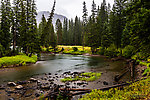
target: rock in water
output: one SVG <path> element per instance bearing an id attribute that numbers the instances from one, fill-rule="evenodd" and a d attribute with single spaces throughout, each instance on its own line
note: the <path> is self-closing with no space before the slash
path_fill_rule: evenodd
<path id="1" fill-rule="evenodd" d="M 7 100 L 16 100 L 14 98 L 10 98 Z"/>
<path id="2" fill-rule="evenodd" d="M 6 85 L 11 86 L 16 86 L 16 83 L 14 82 L 8 82 L 8 84 Z"/>
<path id="3" fill-rule="evenodd" d="M 0 90 L 6 89 L 5 88 L 5 86 L 4 85 L 0 85 Z"/>
<path id="4" fill-rule="evenodd" d="M 50 89 L 50 85 L 41 85 L 41 89 Z"/>
<path id="5" fill-rule="evenodd" d="M 23 86 L 22 85 L 18 85 L 18 87 L 17 85 L 15 89 L 19 90 L 23 89 Z"/>
<path id="6" fill-rule="evenodd" d="M 37 82 L 37 79 L 33 78 L 30 78 L 30 81 L 35 82 Z"/>
<path id="7" fill-rule="evenodd" d="M 104 85 L 108 85 L 108 82 L 104 81 L 103 83 Z"/>

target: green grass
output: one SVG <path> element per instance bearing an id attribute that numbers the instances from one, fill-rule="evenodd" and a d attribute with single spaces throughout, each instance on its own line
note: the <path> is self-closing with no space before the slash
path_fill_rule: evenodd
<path id="1" fill-rule="evenodd" d="M 26 65 L 26 63 L 35 63 L 37 61 L 37 57 L 38 56 L 34 55 L 31 57 L 29 57 L 25 55 L 15 55 L 17 56 L 5 57 L 0 58 L 0 67 L 3 67 L 1 66 L 6 67 L 12 65 L 23 64 L 21 65 Z"/>
<path id="2" fill-rule="evenodd" d="M 100 78 L 101 74 L 102 73 L 98 73 L 88 72 L 89 73 L 84 73 L 80 74 L 77 76 L 73 78 L 71 77 L 67 77 L 63 79 L 61 79 L 62 82 L 71 81 L 94 81 Z"/>
<path id="3" fill-rule="evenodd" d="M 51 48 L 53 47 L 49 47 L 49 50 L 46 49 L 48 48 L 42 47 L 41 47 L 43 52 L 50 51 L 48 52 L 60 52 L 63 47 L 64 49 L 63 53 L 66 54 L 79 55 L 81 55 L 87 53 L 92 54 L 91 51 L 91 47 L 84 47 L 84 51 L 83 52 L 83 47 L 82 46 L 69 46 L 59 45 L 56 47 L 56 51 L 53 51 L 55 50 Z M 75 51 L 73 50 L 74 47 L 75 47 L 79 50 Z"/>
<path id="4" fill-rule="evenodd" d="M 64 48 L 64 49 L 63 53 L 66 54 L 79 55 L 81 55 L 87 53 L 91 54 L 91 48 L 89 47 L 84 47 L 84 51 L 83 52 L 83 47 L 82 46 L 63 46 L 59 45 L 58 48 Z M 74 47 L 78 48 L 78 50 L 76 51 L 73 50 Z"/>
<path id="5" fill-rule="evenodd" d="M 136 99 L 141 100 L 148 100 L 150 97 L 150 78 L 149 76 L 146 80 L 142 80 L 134 83 L 129 86 L 124 87 L 123 90 L 121 90 L 118 88 L 107 90 L 109 91 L 94 90 L 90 93 L 83 96 L 84 97 L 79 100 L 138 100 Z"/>

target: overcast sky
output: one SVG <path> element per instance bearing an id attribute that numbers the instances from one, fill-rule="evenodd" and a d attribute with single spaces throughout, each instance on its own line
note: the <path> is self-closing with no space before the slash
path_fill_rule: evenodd
<path id="1" fill-rule="evenodd" d="M 91 9 L 92 1 L 94 0 L 56 0 L 56 8 L 55 13 L 63 15 L 70 19 L 71 18 L 75 18 L 76 15 L 80 17 L 82 17 L 83 1 L 85 1 L 87 6 L 88 12 L 88 14 L 91 14 Z M 36 0 L 37 7 L 38 11 L 51 11 L 53 4 L 54 0 Z M 101 5 L 101 2 L 104 0 L 95 0 L 95 3 L 98 5 L 96 6 Z M 114 0 L 106 0 L 107 4 L 109 2 L 111 5 L 112 6 L 114 2 Z"/>

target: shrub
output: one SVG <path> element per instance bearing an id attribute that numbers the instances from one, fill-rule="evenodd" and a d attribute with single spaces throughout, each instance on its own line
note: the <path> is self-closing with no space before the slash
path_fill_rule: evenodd
<path id="1" fill-rule="evenodd" d="M 77 47 L 73 47 L 72 48 L 74 51 L 78 51 L 78 48 Z"/>
<path id="2" fill-rule="evenodd" d="M 135 59 L 144 60 L 147 58 L 148 60 L 147 56 L 148 55 L 142 52 L 139 52 L 132 56 L 132 60 L 133 59 L 137 60 Z"/>
<path id="3" fill-rule="evenodd" d="M 105 50 L 104 55 L 110 57 L 116 57 L 119 52 L 117 50 L 116 46 L 113 44 Z"/>
<path id="4" fill-rule="evenodd" d="M 99 49 L 98 54 L 103 55 L 104 55 L 105 49 L 106 48 L 101 47 L 97 48 Z"/>
<path id="5" fill-rule="evenodd" d="M 135 48 L 133 46 L 129 45 L 125 47 L 122 51 L 122 55 L 127 58 L 130 58 L 134 53 Z"/>

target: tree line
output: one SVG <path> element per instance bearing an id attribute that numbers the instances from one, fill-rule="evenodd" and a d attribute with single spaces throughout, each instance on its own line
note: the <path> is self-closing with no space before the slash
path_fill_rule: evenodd
<path id="1" fill-rule="evenodd" d="M 83 14 L 82 19 L 76 16 L 74 20 L 72 19 L 69 20 L 65 18 L 63 23 L 58 19 L 56 22 L 56 44 L 61 45 L 75 45 L 90 46 L 93 53 L 97 51 L 97 48 L 101 47 L 102 50 L 115 48 L 116 49 L 120 52 L 119 50 L 126 48 L 126 49 L 130 49 L 130 51 L 135 51 L 131 54 L 138 52 L 143 52 L 147 54 L 149 53 L 150 44 L 149 25 L 149 8 L 150 5 L 148 0 L 114 0 L 114 3 L 112 8 L 109 3 L 106 3 L 106 0 L 104 0 L 101 4 L 97 6 L 97 4 L 93 0 L 91 6 L 91 10 L 92 14 L 88 16 L 88 11 L 86 7 L 86 2 L 83 2 Z M 45 20 L 44 14 L 39 28 L 41 32 L 41 30 L 44 25 L 43 23 L 46 23 L 46 18 Z"/>
<path id="2" fill-rule="evenodd" d="M 36 22 L 36 18 L 35 18 L 37 14 L 36 9 L 36 5 L 34 0 L 13 0 L 13 6 L 11 6 L 10 0 L 1 0 L 1 11 L 0 34 L 0 56 L 9 55 L 10 51 L 10 46 L 13 45 L 13 52 L 15 52 L 17 48 L 22 50 L 24 53 L 29 54 L 40 52 L 40 46 L 43 46 L 47 48 L 51 47 L 55 48 L 59 45 L 75 45 L 90 46 L 93 53 L 95 53 L 100 46 L 101 51 L 109 49 L 113 50 L 114 47 L 117 51 L 124 49 L 124 48 L 129 49 L 134 53 L 139 52 L 143 52 L 149 55 L 150 44 L 149 23 L 150 13 L 149 9 L 150 5 L 148 0 L 115 0 L 112 8 L 109 3 L 107 4 L 105 0 L 98 6 L 93 0 L 91 6 L 91 10 L 92 14 L 88 16 L 88 11 L 86 7 L 86 2 L 83 2 L 83 14 L 82 19 L 76 16 L 74 20 L 72 19 L 64 19 L 64 22 L 61 22 L 58 18 L 56 22 L 55 29 L 52 23 L 52 19 L 54 15 L 56 1 L 55 0 L 49 17 L 46 21 L 44 14 L 42 17 L 42 21 L 38 28 Z"/>
<path id="3" fill-rule="evenodd" d="M 10 55 L 15 54 L 18 49 L 18 52 L 20 47 L 26 54 L 32 54 L 33 52 L 37 52 L 40 46 L 38 44 L 39 40 L 37 36 L 38 35 L 37 32 L 36 16 L 36 14 L 37 16 L 35 0 L 13 0 L 13 4 L 10 3 L 10 0 L 1 0 L 1 10 L 0 8 L 1 13 L 0 18 L 1 16 L 0 27 L 0 56 Z M 13 50 L 10 49 L 11 45 L 13 48 Z"/>

